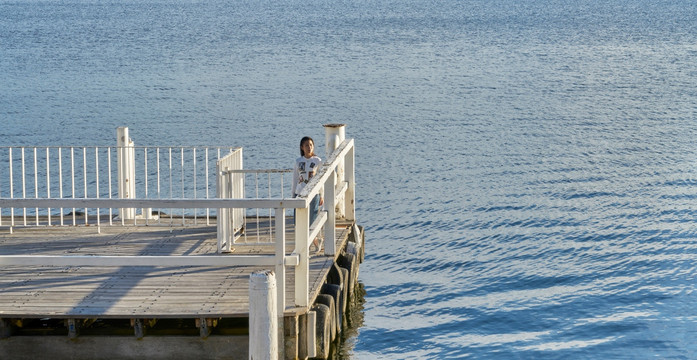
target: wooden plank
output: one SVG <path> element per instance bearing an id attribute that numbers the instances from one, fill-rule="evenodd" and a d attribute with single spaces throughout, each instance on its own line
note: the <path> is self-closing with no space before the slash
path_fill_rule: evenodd
<path id="1" fill-rule="evenodd" d="M 175 266 L 161 267 L 147 266 L 125 267 L 93 266 L 56 266 L 0 266 L 0 317 L 37 318 L 45 317 L 64 318 L 184 318 L 213 317 L 246 317 L 248 310 L 248 279 L 250 273 L 265 268 L 257 266 Z M 190 228 L 133 226 L 125 227 L 102 227 L 100 234 L 94 228 L 86 227 L 23 229 L 12 234 L 0 234 L 0 254 L 34 254 L 38 248 L 42 254 L 173 255 L 216 254 L 215 226 L 202 226 Z M 316 256 L 309 259 L 310 268 L 309 299 L 314 301 L 335 257 Z M 286 269 L 286 313 L 300 313 L 305 310 L 293 307 L 295 276 L 293 266 Z M 274 252 L 273 246 L 245 245 L 235 249 L 236 253 L 265 254 Z M 337 248 L 341 248 L 347 239 L 348 223 L 337 224 L 336 239 Z M 294 248 L 294 228 L 291 221 L 286 228 L 286 250 L 289 254 Z M 269 231 L 262 225 L 258 232 Z M 274 225 L 270 220 L 265 226 Z"/>

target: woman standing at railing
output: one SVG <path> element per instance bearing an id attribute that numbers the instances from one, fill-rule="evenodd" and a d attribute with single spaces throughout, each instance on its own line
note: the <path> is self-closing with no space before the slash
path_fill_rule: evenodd
<path id="1" fill-rule="evenodd" d="M 292 188 L 293 198 L 301 193 L 307 183 L 317 174 L 323 161 L 314 153 L 314 142 L 312 138 L 306 136 L 301 139 L 300 146 L 300 151 L 301 157 L 297 158 L 294 167 Z M 323 187 L 320 187 L 320 193 L 311 200 L 309 210 L 309 221 L 310 225 L 314 222 L 319 212 L 319 206 L 323 205 Z"/>

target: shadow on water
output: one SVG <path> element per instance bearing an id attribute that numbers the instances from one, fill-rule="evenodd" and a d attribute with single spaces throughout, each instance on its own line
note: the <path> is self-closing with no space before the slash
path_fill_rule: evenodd
<path id="1" fill-rule="evenodd" d="M 351 360 L 354 346 L 359 334 L 359 330 L 363 326 L 364 320 L 364 310 L 365 296 L 366 292 L 363 283 L 359 282 L 357 283 L 351 302 L 343 319 L 342 330 L 341 334 L 333 343 L 331 347 L 329 359 L 334 360 Z"/>

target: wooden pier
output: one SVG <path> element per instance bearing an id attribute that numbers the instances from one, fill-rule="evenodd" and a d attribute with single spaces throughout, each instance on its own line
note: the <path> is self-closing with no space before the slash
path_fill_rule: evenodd
<path id="1" fill-rule="evenodd" d="M 354 140 L 345 138 L 344 125 L 325 125 L 327 158 L 301 192 L 291 197 L 287 170 L 243 169 L 242 148 L 135 147 L 126 128 L 118 128 L 116 147 L 0 147 L 0 359 L 35 359 L 49 356 L 53 359 L 286 359 L 329 358 L 331 343 L 339 337 L 357 281 L 359 265 L 363 258 L 365 236 L 355 217 Z M 323 193 L 324 207 L 310 224 L 310 200 Z M 268 179 L 262 195 L 259 178 Z"/>
<path id="2" fill-rule="evenodd" d="M 113 349 L 137 347 L 139 355 L 148 354 L 146 358 L 212 358 L 247 359 L 249 301 L 249 277 L 252 272 L 263 270 L 263 266 L 132 266 L 125 267 L 73 266 L 2 266 L 0 270 L 0 312 L 2 335 L 0 353 L 14 359 L 34 359 L 39 354 L 53 353 L 52 358 L 111 358 L 131 358 L 135 353 L 130 350 L 115 353 Z M 96 227 L 48 227 L 0 231 L 0 254 L 7 255 L 159 256 L 212 256 L 217 254 L 216 225 L 102 227 L 98 233 Z M 326 257 L 321 248 L 310 259 L 309 297 L 314 304 L 342 253 Z M 286 273 L 286 302 L 283 316 L 288 327 L 294 327 L 309 309 L 293 306 L 294 270 Z M 305 337 L 298 333 L 286 337 L 285 358 L 306 358 Z M 346 249 L 355 223 L 345 221 L 336 223 L 336 249 Z M 273 254 L 274 248 L 268 245 L 243 244 L 233 247 L 233 254 Z M 286 252 L 289 256 L 295 247 L 293 222 L 291 217 L 287 222 Z M 259 223 L 260 229 L 249 228 L 250 232 L 267 232 L 276 225 L 267 220 Z M 285 329 L 285 334 L 292 334 L 294 329 Z"/>

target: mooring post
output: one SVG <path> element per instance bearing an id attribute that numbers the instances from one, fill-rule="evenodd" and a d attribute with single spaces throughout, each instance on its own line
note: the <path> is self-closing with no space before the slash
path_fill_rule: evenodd
<path id="1" fill-rule="evenodd" d="M 118 186 L 118 194 L 120 199 L 126 199 L 135 198 L 135 157 L 134 144 L 129 135 L 128 127 L 117 127 L 117 164 Z M 134 220 L 136 213 L 135 208 L 121 208 L 118 215 L 124 220 Z"/>
<path id="2" fill-rule="evenodd" d="M 250 275 L 249 294 L 249 360 L 276 360 L 279 358 L 278 335 L 278 321 L 276 303 L 276 280 L 273 271 L 263 271 L 255 272 Z"/>

